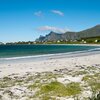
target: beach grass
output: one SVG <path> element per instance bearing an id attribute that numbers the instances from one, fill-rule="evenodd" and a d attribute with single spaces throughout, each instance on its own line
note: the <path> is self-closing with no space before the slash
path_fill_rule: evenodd
<path id="1" fill-rule="evenodd" d="M 55 97 L 62 97 L 71 96 L 75 96 L 81 93 L 81 90 L 80 83 L 77 83 L 73 82 L 66 85 L 63 84 L 59 82 L 55 81 L 48 84 L 44 85 L 41 86 L 39 92 L 38 90 L 35 97 L 44 98 L 45 95 L 50 98 Z"/>
<path id="2" fill-rule="evenodd" d="M 92 94 L 98 95 L 97 94 L 100 90 L 100 69 L 97 67 L 96 67 L 90 66 L 83 69 L 83 68 L 78 71 L 79 70 L 70 70 L 62 69 L 51 72 L 47 72 L 35 73 L 29 73 L 25 75 L 20 77 L 15 75 L 4 77 L 0 79 L 0 92 L 4 94 L 2 96 L 1 94 L 1 99 L 5 94 L 9 95 L 9 98 L 12 98 L 12 100 L 16 98 L 18 99 L 26 97 L 27 98 L 26 100 L 61 100 L 61 98 L 75 98 L 75 100 L 80 100 L 80 98 L 85 98 L 85 100 L 89 100 L 89 97 L 91 96 L 91 98 L 94 96 L 88 95 L 87 98 L 83 93 L 83 92 L 88 90 Z M 19 91 L 17 92 L 22 93 L 22 95 L 18 96 L 16 91 Z M 79 79 L 79 81 L 76 80 Z M 8 90 L 11 89 L 13 90 Z M 70 79 L 71 78 L 73 79 Z"/>
<path id="3" fill-rule="evenodd" d="M 89 87 L 90 86 L 91 87 L 91 91 L 94 92 L 100 91 L 100 73 L 96 73 L 92 75 L 87 75 L 82 78 L 82 81 L 86 81 L 84 82 L 87 83 Z"/>

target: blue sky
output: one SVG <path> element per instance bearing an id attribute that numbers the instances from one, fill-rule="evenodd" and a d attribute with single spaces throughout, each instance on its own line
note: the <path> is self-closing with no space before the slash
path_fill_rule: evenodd
<path id="1" fill-rule="evenodd" d="M 49 33 L 49 31 L 61 32 L 70 31 L 78 31 L 95 26 L 95 25 L 100 24 L 100 0 L 0 0 L 0 41 L 4 42 L 19 41 L 32 41 L 34 40 L 41 35 L 45 35 L 45 34 Z"/>

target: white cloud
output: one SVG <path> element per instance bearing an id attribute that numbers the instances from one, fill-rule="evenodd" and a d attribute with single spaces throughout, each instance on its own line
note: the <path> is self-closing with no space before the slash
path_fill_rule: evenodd
<path id="1" fill-rule="evenodd" d="M 41 27 L 40 27 L 36 30 L 43 31 L 52 31 L 60 33 L 64 33 L 68 31 L 70 31 L 70 30 L 65 28 L 61 28 L 49 26 L 43 26 Z"/>
<path id="2" fill-rule="evenodd" d="M 64 16 L 64 13 L 58 10 L 51 10 L 52 13 L 57 14 L 61 16 Z"/>
<path id="3" fill-rule="evenodd" d="M 42 14 L 42 11 L 38 11 L 33 14 L 36 16 L 42 16 L 43 12 Z"/>

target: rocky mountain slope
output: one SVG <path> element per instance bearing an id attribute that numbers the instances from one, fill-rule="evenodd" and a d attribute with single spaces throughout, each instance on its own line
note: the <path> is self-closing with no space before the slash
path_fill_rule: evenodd
<path id="1" fill-rule="evenodd" d="M 66 32 L 62 34 L 58 33 L 56 33 L 52 31 L 47 35 L 45 36 L 41 36 L 37 39 L 36 40 L 37 42 L 48 41 L 52 41 L 65 40 L 79 40 L 83 38 L 88 38 L 95 37 L 99 37 L 100 35 L 100 25 L 98 25 L 96 26 L 91 28 L 78 32 Z"/>

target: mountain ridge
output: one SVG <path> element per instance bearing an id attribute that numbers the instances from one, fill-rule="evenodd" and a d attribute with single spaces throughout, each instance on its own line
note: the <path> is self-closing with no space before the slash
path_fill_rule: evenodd
<path id="1" fill-rule="evenodd" d="M 66 32 L 62 34 L 51 31 L 50 33 L 44 36 L 40 36 L 39 38 L 34 41 L 39 42 L 52 41 L 59 41 L 57 40 L 62 41 L 60 40 L 64 41 L 68 41 L 73 40 L 74 41 L 75 40 L 79 40 L 83 38 L 87 38 L 92 37 L 100 36 L 100 24 L 99 24 L 95 26 L 91 28 L 90 28 L 77 32 Z"/>

